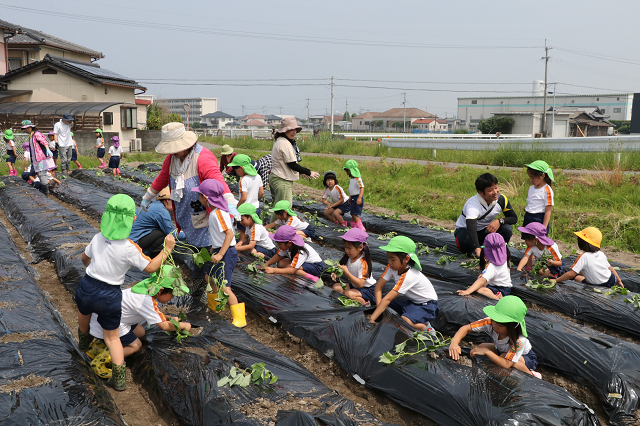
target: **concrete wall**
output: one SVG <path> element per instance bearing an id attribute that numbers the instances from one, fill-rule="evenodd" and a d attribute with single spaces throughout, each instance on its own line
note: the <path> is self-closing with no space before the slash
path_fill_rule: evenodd
<path id="1" fill-rule="evenodd" d="M 96 156 L 97 149 L 93 148 L 96 143 L 96 136 L 94 132 L 81 131 L 83 132 L 74 132 L 74 139 L 78 145 L 79 155 L 92 156 Z M 105 143 L 105 149 L 107 153 L 109 148 L 111 146 L 110 138 L 119 134 L 116 132 L 103 132 L 103 135 Z M 128 149 L 123 148 L 123 150 L 128 151 Z"/>
<path id="2" fill-rule="evenodd" d="M 142 151 L 154 151 L 156 146 L 161 140 L 161 130 L 137 130 L 137 137 L 142 139 Z"/>

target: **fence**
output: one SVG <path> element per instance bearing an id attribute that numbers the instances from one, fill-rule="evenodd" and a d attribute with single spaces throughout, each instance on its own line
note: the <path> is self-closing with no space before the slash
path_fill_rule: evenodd
<path id="1" fill-rule="evenodd" d="M 219 136 L 232 138 L 245 137 L 249 137 L 257 139 L 272 139 L 272 130 L 268 129 L 261 130 L 253 129 L 255 130 L 237 129 L 221 129 L 217 130 L 194 130 L 198 135 L 209 136 Z M 302 136 L 308 136 L 312 135 L 312 130 L 304 130 L 298 133 L 298 134 Z"/>
<path id="2" fill-rule="evenodd" d="M 358 139 L 356 138 L 374 140 L 382 139 L 383 141 L 389 139 L 471 139 L 501 139 L 531 139 L 533 135 L 529 134 L 511 134 L 498 136 L 495 134 L 457 134 L 445 133 L 441 134 L 427 133 L 406 133 L 402 134 L 380 133 L 337 133 L 339 135 L 356 140 Z"/>

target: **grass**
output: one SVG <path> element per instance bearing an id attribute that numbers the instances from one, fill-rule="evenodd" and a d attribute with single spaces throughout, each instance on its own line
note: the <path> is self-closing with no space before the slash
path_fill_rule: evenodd
<path id="1" fill-rule="evenodd" d="M 397 148 L 390 148 L 380 145 L 377 141 L 367 142 L 344 139 L 332 138 L 326 133 L 318 138 L 306 138 L 298 142 L 301 152 L 308 152 L 334 154 L 344 154 L 425 160 L 499 166 L 521 167 L 536 160 L 544 159 L 555 169 L 613 169 L 617 167 L 615 163 L 615 149 L 608 152 L 553 152 L 545 149 L 543 141 L 534 151 L 522 151 L 517 143 L 506 143 L 498 150 L 490 151 L 437 150 L 437 155 L 434 159 L 431 149 Z M 248 137 L 241 137 L 232 139 L 219 137 L 201 137 L 200 140 L 218 145 L 229 144 L 235 148 L 271 151 L 273 140 L 255 139 Z M 622 153 L 619 169 L 624 170 L 640 171 L 640 152 L 627 151 Z"/>

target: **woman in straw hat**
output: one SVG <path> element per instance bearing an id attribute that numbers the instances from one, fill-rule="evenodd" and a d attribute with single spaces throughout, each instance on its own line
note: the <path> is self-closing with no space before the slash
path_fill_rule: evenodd
<path id="1" fill-rule="evenodd" d="M 162 169 L 143 198 L 141 206 L 146 210 L 151 202 L 163 188 L 170 186 L 170 198 L 173 203 L 173 214 L 179 230 L 183 232 L 189 244 L 199 249 L 211 246 L 211 242 L 208 230 L 208 218 L 207 209 L 201 203 L 197 193 L 190 191 L 207 179 L 216 179 L 224 186 L 224 197 L 228 204 L 233 206 L 237 204 L 226 183 L 219 169 L 218 161 L 212 152 L 197 143 L 197 135 L 191 131 L 187 131 L 182 123 L 173 122 L 163 126 L 161 130 L 161 141 L 156 147 L 157 153 L 168 154 L 162 165 Z M 197 268 L 192 271 L 193 287 L 195 293 L 200 293 L 206 289 L 205 272 L 202 268 Z M 198 294 L 193 295 L 198 298 Z"/>
<path id="2" fill-rule="evenodd" d="M 269 182 L 274 204 L 282 200 L 286 200 L 292 203 L 293 191 L 293 183 L 298 180 L 300 174 L 313 179 L 319 178 L 319 173 L 303 167 L 298 164 L 301 161 L 300 152 L 296 144 L 295 135 L 303 129 L 297 125 L 295 117 L 287 117 L 282 120 L 280 127 L 274 134 L 275 141 L 272 151 L 272 168 L 269 177 Z M 271 223 L 276 220 L 275 214 L 272 214 Z"/>

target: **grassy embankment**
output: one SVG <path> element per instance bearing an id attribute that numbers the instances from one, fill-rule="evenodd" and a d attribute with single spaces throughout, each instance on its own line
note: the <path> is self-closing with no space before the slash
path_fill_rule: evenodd
<path id="1" fill-rule="evenodd" d="M 544 149 L 544 142 L 540 142 L 539 148 L 533 151 L 521 151 L 517 143 L 506 143 L 502 148 L 495 151 L 477 151 L 443 150 L 438 149 L 436 158 L 434 158 L 430 149 L 397 148 L 389 148 L 379 145 L 377 141 L 371 142 L 365 142 L 341 139 L 331 139 L 327 135 L 316 139 L 312 138 L 306 138 L 297 142 L 302 152 L 325 153 L 329 154 L 374 156 L 390 158 L 401 158 L 486 165 L 519 167 L 523 165 L 539 159 L 545 159 L 554 169 L 612 169 L 616 167 L 615 160 L 615 151 L 601 153 L 597 152 L 552 152 Z M 218 145 L 229 144 L 235 148 L 262 150 L 272 150 L 273 140 L 255 139 L 249 137 L 232 139 L 219 137 L 200 138 L 200 140 Z M 622 170 L 640 171 L 640 152 L 623 152 L 619 167 Z"/>

